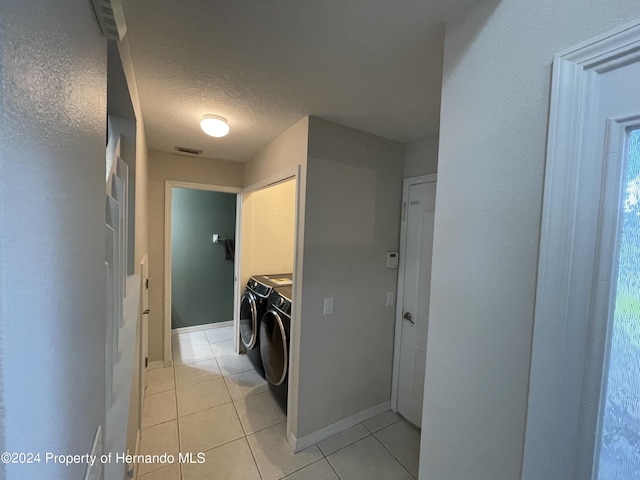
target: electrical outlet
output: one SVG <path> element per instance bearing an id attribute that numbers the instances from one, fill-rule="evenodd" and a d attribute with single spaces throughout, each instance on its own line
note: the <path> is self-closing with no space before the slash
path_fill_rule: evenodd
<path id="1" fill-rule="evenodd" d="M 393 306 L 394 304 L 394 293 L 392 292 L 387 292 L 386 295 L 386 306 Z"/>
<path id="2" fill-rule="evenodd" d="M 333 307 L 334 299 L 332 298 L 325 298 L 324 301 L 324 308 L 323 313 L 324 315 L 328 315 L 333 314 Z"/>

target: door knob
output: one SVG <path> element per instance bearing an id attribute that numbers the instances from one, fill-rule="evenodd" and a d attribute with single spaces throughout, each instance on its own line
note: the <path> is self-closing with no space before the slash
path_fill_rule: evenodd
<path id="1" fill-rule="evenodd" d="M 412 319 L 412 316 L 410 312 L 405 312 L 403 316 L 403 318 L 409 321 L 413 324 L 415 325 L 415 323 Z"/>

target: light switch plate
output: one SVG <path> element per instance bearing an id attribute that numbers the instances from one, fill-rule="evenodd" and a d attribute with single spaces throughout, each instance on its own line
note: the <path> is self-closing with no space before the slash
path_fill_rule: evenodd
<path id="1" fill-rule="evenodd" d="M 386 255 L 386 268 L 393 269 L 395 269 L 399 267 L 399 253 L 397 252 L 387 252 Z"/>
<path id="2" fill-rule="evenodd" d="M 386 306 L 393 306 L 394 302 L 394 293 L 392 292 L 387 292 L 386 295 Z"/>
<path id="3" fill-rule="evenodd" d="M 334 299 L 332 298 L 325 298 L 324 301 L 324 308 L 323 313 L 324 315 L 328 315 L 333 314 L 333 303 Z"/>

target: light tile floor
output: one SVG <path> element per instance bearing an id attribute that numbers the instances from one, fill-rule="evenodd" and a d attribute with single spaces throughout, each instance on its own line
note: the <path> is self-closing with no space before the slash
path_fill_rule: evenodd
<path id="1" fill-rule="evenodd" d="M 177 458 L 174 464 L 140 464 L 137 480 L 274 480 L 284 478 L 292 480 L 388 480 L 417 478 L 420 434 L 418 430 L 393 412 L 386 412 L 314 445 L 296 454 L 292 453 L 285 436 L 286 418 L 272 397 L 265 382 L 255 371 L 246 356 L 233 354 L 231 326 L 173 336 L 174 366 L 150 371 L 142 418 L 141 455 L 168 453 Z M 194 462 L 199 451 L 205 454 L 205 463 L 177 463 L 178 453 L 193 453 Z"/>

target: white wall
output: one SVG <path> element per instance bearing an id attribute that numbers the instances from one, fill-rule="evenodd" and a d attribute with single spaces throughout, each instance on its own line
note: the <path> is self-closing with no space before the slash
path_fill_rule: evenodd
<path id="1" fill-rule="evenodd" d="M 640 14 L 637 0 L 525 2 L 518 0 L 480 2 L 469 15 L 447 28 L 445 50 L 430 316 L 421 447 L 420 479 L 514 480 L 520 477 L 523 449 L 533 315 L 552 57 L 555 53 L 608 30 Z"/>
<path id="2" fill-rule="evenodd" d="M 149 150 L 149 179 L 148 183 L 149 229 L 149 274 L 150 278 L 149 299 L 149 362 L 163 360 L 164 330 L 164 258 L 165 228 L 164 224 L 165 214 L 165 181 L 169 180 L 236 187 L 242 187 L 243 164 L 238 163 L 180 155 L 153 150 Z"/>
<path id="3" fill-rule="evenodd" d="M 396 292 L 397 270 L 385 269 L 385 252 L 398 250 L 403 166 L 403 145 L 312 117 L 309 122 L 309 148 L 305 222 L 304 264 L 300 326 L 299 389 L 296 437 L 300 438 L 343 419 L 390 400 L 395 307 L 385 307 L 386 291 Z M 323 316 L 323 298 L 334 297 L 334 315 Z"/>
<path id="4" fill-rule="evenodd" d="M 404 178 L 407 178 L 424 175 L 433 174 L 437 172 L 438 162 L 438 155 L 439 135 L 436 134 L 417 141 L 405 144 L 404 157 Z"/>
<path id="5" fill-rule="evenodd" d="M 19 2 L 2 0 L 0 4 L 0 171 L 0 360 L 1 368 L 0 401 L 0 450 L 14 452 L 88 452 L 98 425 L 104 425 L 105 319 L 104 217 L 106 113 L 106 41 L 101 35 L 90 2 L 83 0 L 24 0 Z M 0 479 L 15 480 L 29 478 L 59 480 L 82 478 L 86 465 L 61 466 L 43 462 L 30 465 L 0 465 Z"/>
<path id="6" fill-rule="evenodd" d="M 293 273 L 295 229 L 296 183 L 295 178 L 281 183 L 243 195 L 242 242 L 242 254 L 241 289 L 245 287 L 251 275 L 257 275 L 273 273 Z"/>

